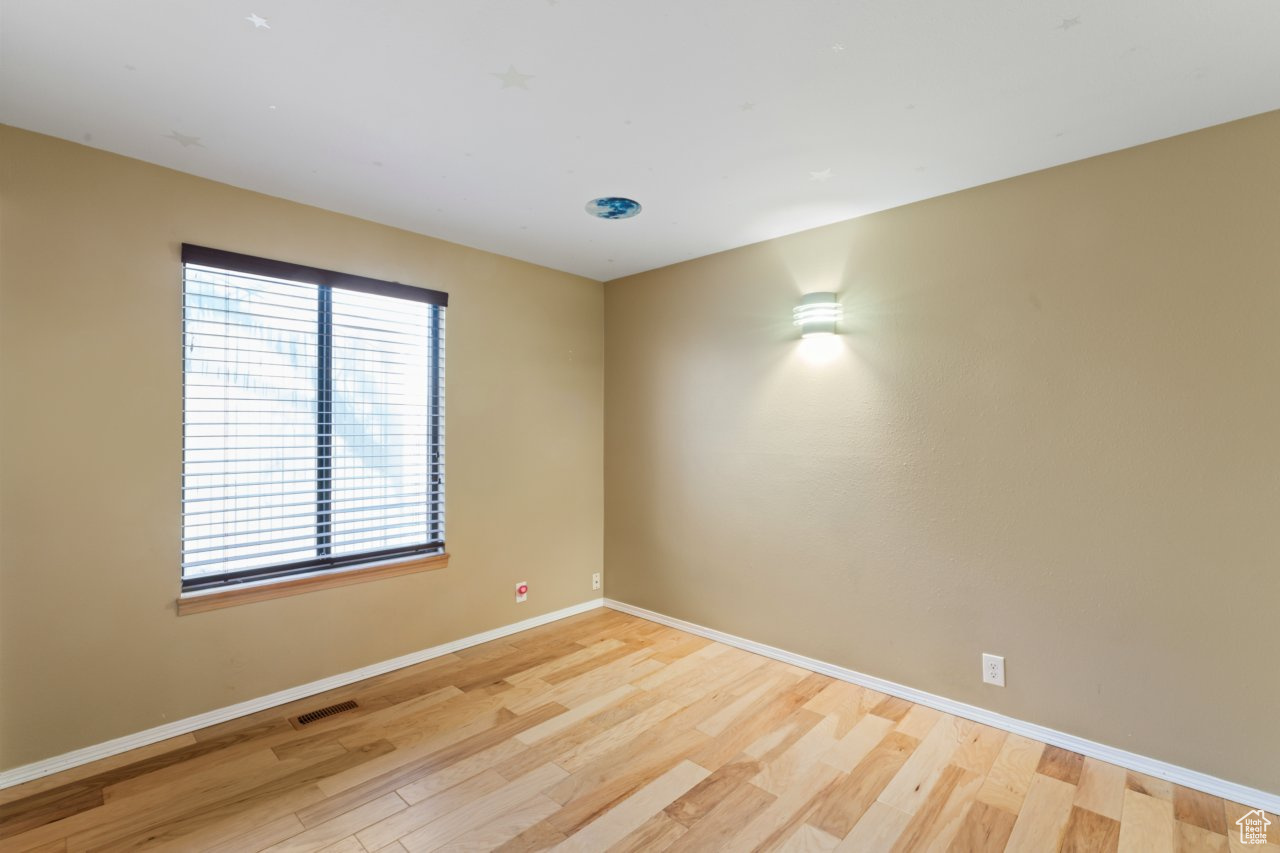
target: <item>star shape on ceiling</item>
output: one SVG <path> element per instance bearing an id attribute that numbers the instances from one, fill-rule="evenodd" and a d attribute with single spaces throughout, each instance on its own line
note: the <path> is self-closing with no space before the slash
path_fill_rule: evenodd
<path id="1" fill-rule="evenodd" d="M 742 111 L 750 111 L 754 109 L 756 105 L 754 102 L 747 101 L 740 104 L 738 108 Z"/>
<path id="2" fill-rule="evenodd" d="M 825 182 L 834 176 L 831 167 L 820 171 L 809 171 L 810 180 L 814 181 Z"/>
<path id="3" fill-rule="evenodd" d="M 268 24 L 267 20 L 259 16 L 255 13 L 252 13 L 244 19 L 252 23 L 255 29 L 262 28 L 270 29 L 270 25 Z"/>
<path id="4" fill-rule="evenodd" d="M 838 53 L 844 51 L 846 48 L 843 43 L 836 43 L 831 46 L 831 50 Z"/>
<path id="5" fill-rule="evenodd" d="M 1079 16 L 1068 18 L 1063 18 L 1055 28 L 1066 31 L 1076 26 L 1081 25 L 1081 20 Z"/>
<path id="6" fill-rule="evenodd" d="M 524 74 L 520 72 L 513 66 L 509 66 L 507 72 L 493 72 L 491 76 L 495 76 L 501 80 L 503 89 L 512 88 L 528 89 L 528 81 L 536 75 Z"/>
<path id="7" fill-rule="evenodd" d="M 164 138 L 168 138 L 178 143 L 184 148 L 195 147 L 204 147 L 200 140 L 200 137 L 183 134 L 176 131 L 172 131 Z"/>

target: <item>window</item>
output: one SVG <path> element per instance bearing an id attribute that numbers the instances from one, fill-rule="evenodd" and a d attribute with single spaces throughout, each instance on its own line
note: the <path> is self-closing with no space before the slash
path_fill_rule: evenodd
<path id="1" fill-rule="evenodd" d="M 182 590 L 195 591 L 444 552 L 443 394 L 445 293 L 184 244 L 182 560 Z"/>

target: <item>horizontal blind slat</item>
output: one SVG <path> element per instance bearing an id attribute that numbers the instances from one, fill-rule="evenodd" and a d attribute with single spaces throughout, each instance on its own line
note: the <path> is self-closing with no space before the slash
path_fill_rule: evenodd
<path id="1" fill-rule="evenodd" d="M 253 542 L 265 542 L 273 534 L 301 530 L 301 526 L 295 523 L 284 527 L 264 527 L 253 525 L 247 522 L 227 522 L 215 525 L 224 529 L 216 533 L 184 536 L 183 543 L 204 543 L 216 541 L 231 544 L 246 544 L 238 540 L 254 537 Z M 358 521 L 335 521 L 335 525 L 346 531 L 354 529 L 372 530 L 385 529 L 403 524 L 416 524 L 429 518 L 439 517 L 440 513 L 433 513 L 416 508 L 413 512 L 400 514 L 380 511 L 376 520 L 380 523 L 360 526 Z M 309 537 L 314 538 L 314 534 L 309 523 L 306 527 Z M 274 519 L 262 519 L 268 521 Z"/>
<path id="2" fill-rule="evenodd" d="M 259 511 L 257 507 L 224 508 L 220 509 L 198 509 L 199 502 L 187 501 L 185 515 L 190 521 L 189 527 L 217 523 L 210 520 L 199 520 L 202 516 L 206 517 L 217 514 L 232 514 Z M 314 493 L 307 493 L 312 500 L 281 504 L 276 504 L 269 508 L 275 518 L 275 510 L 293 509 L 303 507 L 315 507 L 315 497 Z M 401 499 L 414 499 L 417 505 L 425 506 L 430 499 L 432 493 L 426 492 L 400 494 Z M 357 511 L 366 507 L 353 507 L 336 511 Z M 315 517 L 314 508 L 311 512 L 295 514 L 300 517 L 304 515 Z"/>
<path id="3" fill-rule="evenodd" d="M 309 526 L 305 528 L 292 528 L 293 535 L 272 538 L 260 539 L 244 543 L 227 541 L 215 546 L 186 547 L 186 554 L 191 555 L 218 552 L 225 553 L 243 549 L 251 549 L 251 553 L 258 554 L 264 546 L 297 541 L 314 542 L 314 532 Z M 414 522 L 381 525 L 374 527 L 356 527 L 346 528 L 334 535 L 375 534 L 389 538 L 397 538 L 409 531 L 419 532 L 424 525 Z M 196 539 L 184 539 L 184 543 L 200 541 Z M 276 532 L 289 532 L 288 527 Z M 374 537 L 363 541 L 373 541 Z M 226 538 L 232 540 L 233 535 Z"/>

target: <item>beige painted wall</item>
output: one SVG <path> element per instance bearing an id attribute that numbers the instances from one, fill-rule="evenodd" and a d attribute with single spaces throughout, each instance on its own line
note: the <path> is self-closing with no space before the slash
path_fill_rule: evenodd
<path id="1" fill-rule="evenodd" d="M 1280 493 L 1280 112 L 1270 114 L 619 280 L 606 285 L 606 591 L 610 597 L 1273 792 L 1279 791 Z M 799 342 L 788 320 L 800 292 L 840 290 L 847 319 L 835 352 L 824 355 Z M 1007 656 L 1008 688 L 980 684 L 981 652 Z"/>
<path id="2" fill-rule="evenodd" d="M 595 282 L 375 224 L 248 192 L 50 138 L 0 127 L 0 725 L 0 770 L 393 657 L 586 600 L 602 555 L 602 287 Z M 444 570 L 179 618 L 173 606 L 178 590 L 181 384 L 179 243 L 186 241 L 449 291 L 447 536 L 453 564 Z M 522 580 L 532 584 L 529 603 L 513 604 L 513 585 Z"/>

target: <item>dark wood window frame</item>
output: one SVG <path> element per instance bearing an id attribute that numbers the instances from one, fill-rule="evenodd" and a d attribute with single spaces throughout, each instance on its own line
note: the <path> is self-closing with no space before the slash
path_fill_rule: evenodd
<path id="1" fill-rule="evenodd" d="M 316 287 L 316 445 L 315 558 L 300 561 L 192 576 L 183 571 L 179 613 L 193 612 L 281 595 L 444 567 L 448 560 L 444 540 L 443 517 L 443 455 L 442 432 L 443 406 L 443 310 L 449 302 L 447 293 L 398 283 L 188 244 L 181 245 L 185 292 L 188 265 L 227 271 L 232 274 L 263 277 Z M 412 545 L 333 555 L 331 543 L 333 484 L 333 293 L 334 288 L 428 304 L 430 329 L 428 363 L 430 390 L 427 406 L 429 440 L 427 451 L 429 488 L 425 506 L 428 536 L 425 541 Z"/>

